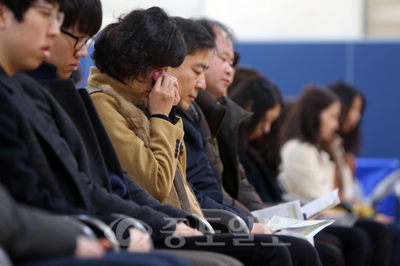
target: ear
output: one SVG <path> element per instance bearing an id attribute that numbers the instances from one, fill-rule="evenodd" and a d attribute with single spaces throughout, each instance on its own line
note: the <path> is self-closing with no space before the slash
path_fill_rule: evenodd
<path id="1" fill-rule="evenodd" d="M 4 29 L 6 24 L 6 17 L 8 16 L 9 10 L 5 5 L 4 3 L 0 2 L 0 30 Z"/>

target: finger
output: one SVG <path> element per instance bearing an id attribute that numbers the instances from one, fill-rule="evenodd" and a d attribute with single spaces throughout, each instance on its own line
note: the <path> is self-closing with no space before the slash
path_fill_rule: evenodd
<path id="1" fill-rule="evenodd" d="M 97 240 L 100 245 L 105 249 L 108 250 L 112 249 L 112 244 L 110 240 L 109 242 L 109 240 L 105 238 L 102 238 Z"/>
<path id="2" fill-rule="evenodd" d="M 155 82 L 155 86 L 161 87 L 163 78 L 163 73 L 159 73 L 159 74 Z"/>
<path id="3" fill-rule="evenodd" d="M 178 83 L 177 79 L 172 79 L 174 87 L 178 90 L 179 90 L 179 81 Z"/>
<path id="4" fill-rule="evenodd" d="M 175 77 L 167 74 L 169 78 L 173 80 L 177 81 L 179 80 Z"/>
<path id="5" fill-rule="evenodd" d="M 170 81 L 171 80 L 168 74 L 160 74 L 161 77 L 162 75 L 162 80 L 161 87 L 165 88 L 164 89 L 169 87 Z"/>

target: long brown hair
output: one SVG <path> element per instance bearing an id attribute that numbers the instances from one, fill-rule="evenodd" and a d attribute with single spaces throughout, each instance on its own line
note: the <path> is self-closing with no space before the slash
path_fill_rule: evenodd
<path id="1" fill-rule="evenodd" d="M 342 108 L 341 116 L 339 120 L 339 128 L 338 133 L 343 140 L 344 148 L 346 152 L 350 152 L 356 155 L 359 155 L 361 150 L 361 141 L 362 137 L 361 132 L 362 116 L 360 121 L 357 126 L 348 132 L 345 132 L 342 130 L 343 124 L 347 118 L 350 109 L 356 96 L 360 96 L 362 100 L 361 116 L 363 115 L 366 105 L 366 100 L 363 94 L 355 87 L 342 81 L 338 81 L 329 85 L 329 89 L 335 93 L 341 100 L 341 104 Z"/>
<path id="2" fill-rule="evenodd" d="M 321 141 L 319 137 L 320 125 L 320 116 L 321 112 L 333 103 L 340 100 L 332 91 L 318 85 L 308 85 L 303 91 L 301 95 L 289 112 L 287 119 L 282 127 L 282 133 L 281 146 L 289 140 L 296 138 L 325 150 L 328 144 Z"/>

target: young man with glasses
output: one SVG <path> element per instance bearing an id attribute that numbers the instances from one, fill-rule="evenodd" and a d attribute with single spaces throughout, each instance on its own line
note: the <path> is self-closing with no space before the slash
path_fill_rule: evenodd
<path id="1" fill-rule="evenodd" d="M 67 1 L 64 8 L 65 16 L 65 20 L 61 28 L 62 34 L 56 38 L 53 46 L 50 51 L 52 55 L 50 58 L 46 59 L 47 62 L 53 65 L 57 68 L 57 77 L 60 79 L 66 79 L 70 77 L 71 73 L 78 70 L 79 62 L 80 58 L 86 57 L 88 55 L 87 48 L 91 43 L 93 39 L 92 38 L 97 32 L 100 29 L 102 21 L 102 13 L 100 1 L 94 1 L 96 4 L 88 4 L 93 1 L 81 0 L 83 1 Z"/>

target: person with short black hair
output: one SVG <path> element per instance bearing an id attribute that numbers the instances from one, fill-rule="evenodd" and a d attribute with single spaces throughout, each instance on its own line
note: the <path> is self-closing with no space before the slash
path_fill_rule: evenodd
<path id="1" fill-rule="evenodd" d="M 148 73 L 157 71 L 168 66 L 174 67 L 179 65 L 183 62 L 186 51 L 182 35 L 172 21 L 163 10 L 157 7 L 153 7 L 147 10 L 135 10 L 125 16 L 119 18 L 118 22 L 107 25 L 97 36 L 92 57 L 98 70 L 119 81 L 127 83 L 136 80 L 141 81 L 152 76 Z"/>
<path id="2" fill-rule="evenodd" d="M 202 215 L 198 202 L 185 181 L 185 159 L 183 147 L 183 127 L 181 119 L 173 115 L 175 109 L 173 105 L 179 101 L 178 84 L 175 79 L 165 73 L 168 67 L 175 67 L 180 65 L 185 58 L 186 50 L 184 41 L 181 33 L 171 18 L 161 9 L 156 6 L 146 10 L 134 10 L 116 23 L 109 25 L 97 36 L 93 58 L 97 68 L 92 67 L 87 84 L 96 87 L 91 96 L 109 135 L 123 167 L 130 175 L 131 179 L 138 183 L 155 198 L 164 204 L 168 203 L 180 209 Z M 155 80 L 155 73 L 160 73 Z"/>

